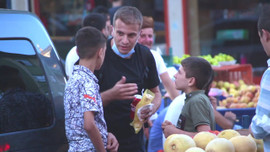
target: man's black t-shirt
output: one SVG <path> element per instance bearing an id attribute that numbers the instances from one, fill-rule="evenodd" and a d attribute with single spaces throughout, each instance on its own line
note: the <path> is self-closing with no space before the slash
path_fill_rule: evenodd
<path id="1" fill-rule="evenodd" d="M 126 76 L 126 83 L 136 83 L 138 86 L 138 93 L 142 94 L 143 89 L 148 89 L 153 88 L 159 85 L 159 80 L 154 59 L 153 56 L 148 48 L 144 46 L 137 43 L 135 47 L 135 51 L 129 59 L 122 58 L 115 54 L 111 47 L 110 39 L 107 43 L 107 48 L 105 57 L 104 62 L 100 70 L 94 72 L 99 80 L 100 92 L 102 92 L 111 88 L 120 80 L 122 76 Z M 134 129 L 130 124 L 132 120 L 130 118 L 130 105 L 133 100 L 116 100 L 118 101 L 113 101 L 108 105 L 104 107 L 104 113 L 106 122 L 108 127 L 108 131 L 113 133 L 116 137 L 120 144 L 119 151 L 144 151 L 140 149 L 143 147 L 143 134 L 142 130 L 137 134 L 135 134 Z"/>

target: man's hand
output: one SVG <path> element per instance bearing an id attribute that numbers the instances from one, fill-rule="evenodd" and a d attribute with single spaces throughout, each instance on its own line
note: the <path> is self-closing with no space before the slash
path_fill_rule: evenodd
<path id="1" fill-rule="evenodd" d="M 147 124 L 148 119 L 152 116 L 153 112 L 153 104 L 150 104 L 146 105 L 142 107 L 139 109 L 137 115 L 138 113 L 138 118 L 145 123 L 146 122 Z"/>
<path id="2" fill-rule="evenodd" d="M 112 88 L 101 93 L 101 95 L 103 102 L 103 106 L 105 106 L 111 102 L 109 101 L 115 100 L 119 100 L 134 99 L 134 95 L 138 92 L 138 88 L 136 83 L 126 83 L 126 77 L 123 76 Z"/>
<path id="3" fill-rule="evenodd" d="M 138 91 L 138 88 L 136 83 L 126 83 L 126 77 L 123 76 L 114 86 L 112 89 L 112 94 L 114 95 L 115 99 L 120 100 L 129 99 L 133 99 L 134 97 L 134 93 L 135 95 Z"/>
<path id="4" fill-rule="evenodd" d="M 109 150 L 111 152 L 117 152 L 118 150 L 119 144 L 116 138 L 112 133 L 108 133 L 108 137 L 107 150 Z"/>

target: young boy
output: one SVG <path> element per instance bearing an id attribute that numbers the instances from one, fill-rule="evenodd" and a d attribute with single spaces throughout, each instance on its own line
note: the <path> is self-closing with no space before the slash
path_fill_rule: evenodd
<path id="1" fill-rule="evenodd" d="M 214 115 L 213 108 L 209 99 L 207 95 L 209 91 L 209 86 L 213 79 L 213 71 L 211 66 L 208 61 L 202 58 L 198 57 L 190 57 L 183 60 L 180 67 L 178 71 L 175 75 L 175 80 L 176 88 L 185 92 L 186 96 L 185 103 L 181 112 L 177 126 L 172 125 L 172 123 L 166 120 L 162 125 L 164 135 L 167 137 L 172 134 L 185 134 L 191 136 L 191 137 L 195 135 L 199 132 L 204 131 L 215 130 L 215 120 Z"/>
<path id="2" fill-rule="evenodd" d="M 93 72 L 95 70 L 100 69 L 104 59 L 106 47 L 106 39 L 100 31 L 93 27 L 82 27 L 76 34 L 75 40 L 77 48 L 77 53 L 79 57 L 79 65 L 75 65 L 73 74 L 68 81 L 66 85 L 65 92 L 64 100 L 65 110 L 65 124 L 66 134 L 69 144 L 69 152 L 80 151 L 94 151 L 105 152 L 106 148 L 111 151 L 117 151 L 118 143 L 116 139 L 112 134 L 107 132 L 107 126 L 104 119 L 103 109 L 101 97 L 99 93 L 99 88 L 98 81 Z"/>

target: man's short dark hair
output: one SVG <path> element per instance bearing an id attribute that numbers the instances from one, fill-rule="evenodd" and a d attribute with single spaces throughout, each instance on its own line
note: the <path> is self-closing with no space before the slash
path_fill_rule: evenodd
<path id="1" fill-rule="evenodd" d="M 118 18 L 119 19 L 126 24 L 130 25 L 131 24 L 138 24 L 140 28 L 141 29 L 143 21 L 143 17 L 141 13 L 136 7 L 128 6 L 124 6 L 120 8 L 115 12 L 113 19 L 113 24 L 115 27 L 115 22 Z"/>
<path id="2" fill-rule="evenodd" d="M 105 16 L 99 13 L 94 13 L 94 12 L 89 14 L 84 18 L 82 26 L 84 27 L 89 26 L 97 28 L 98 30 L 102 31 L 102 29 L 104 29 L 106 25 L 106 18 L 104 17 Z"/>
<path id="3" fill-rule="evenodd" d="M 270 31 L 270 5 L 266 5 L 264 6 L 263 6 L 261 14 L 259 18 L 257 26 L 258 26 L 258 30 L 260 33 L 261 35 L 262 33 L 262 29 L 267 30 L 269 33 Z"/>
<path id="4" fill-rule="evenodd" d="M 106 39 L 104 35 L 99 30 L 94 27 L 86 26 L 88 27 L 84 27 L 77 31 L 75 38 L 75 42 L 77 47 L 77 51 L 79 58 L 84 59 L 88 59 L 93 57 L 99 49 L 105 47 L 106 43 Z"/>
<path id="5" fill-rule="evenodd" d="M 206 60 L 200 57 L 188 57 L 181 62 L 182 67 L 183 65 L 184 70 L 186 73 L 186 78 L 188 78 L 195 77 L 197 90 L 198 89 L 202 89 L 208 91 L 209 87 L 209 86 L 212 82 L 214 73 L 210 63 Z"/>

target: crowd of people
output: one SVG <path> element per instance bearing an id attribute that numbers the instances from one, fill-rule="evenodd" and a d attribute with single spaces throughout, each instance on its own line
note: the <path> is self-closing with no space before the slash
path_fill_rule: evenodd
<path id="1" fill-rule="evenodd" d="M 163 149 L 162 144 L 162 135 L 168 136 L 175 133 L 194 136 L 197 132 L 215 130 L 216 123 L 224 129 L 233 128 L 236 115 L 230 112 L 226 113 L 224 116 L 216 110 L 216 98 L 210 97 L 208 95 L 214 76 L 214 72 L 209 62 L 202 58 L 196 57 L 190 57 L 183 60 L 180 67 L 174 76 L 175 82 L 170 78 L 161 55 L 152 48 L 154 41 L 154 23 L 153 18 L 144 16 L 141 13 L 136 7 L 128 6 L 119 6 L 112 17 L 107 11 L 96 10 L 85 17 L 83 21 L 82 28 L 76 33 L 75 40 L 76 44 L 67 55 L 65 68 L 68 79 L 65 90 L 64 102 L 65 108 L 65 115 L 66 133 L 69 144 L 69 151 L 96 151 L 143 152 L 147 150 L 149 152 Z M 265 150 L 270 149 L 269 144 L 269 126 L 270 122 L 269 115 L 270 108 L 267 104 L 267 97 L 269 97 L 269 67 L 263 77 L 261 94 L 255 116 L 252 121 L 250 131 L 255 137 L 264 139 Z M 132 120 L 130 119 L 131 104 L 136 93 L 142 95 L 147 88 L 154 93 L 153 106 L 149 106 L 140 111 L 140 117 L 144 124 L 143 129 L 136 133 L 130 124 Z M 173 122 L 165 119 L 166 115 L 173 111 L 168 111 L 168 107 L 164 109 L 158 114 L 156 113 L 160 107 L 162 95 L 159 88 L 161 82 L 174 103 L 180 103 L 177 108 L 180 113 L 175 116 L 177 121 Z M 270 56 L 269 52 L 270 30 L 269 9 L 264 9 L 262 14 L 269 14 L 261 16 L 258 25 L 259 34 L 266 53 Z M 266 121 L 262 124 L 262 119 Z"/>

